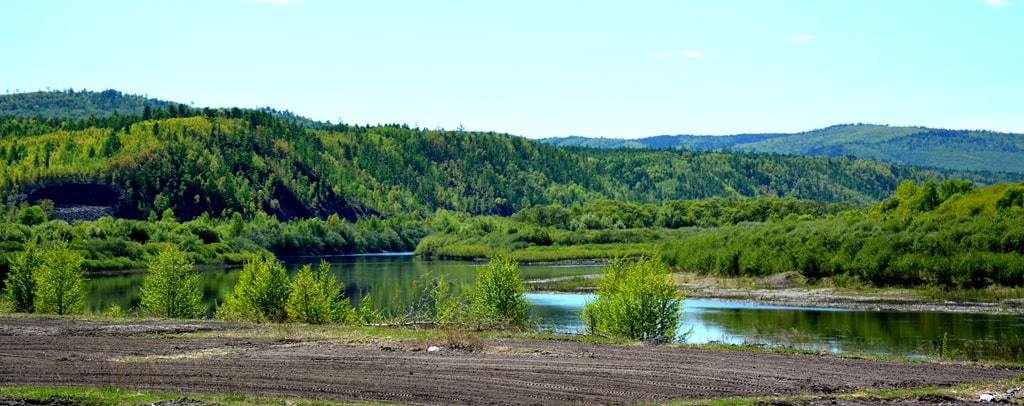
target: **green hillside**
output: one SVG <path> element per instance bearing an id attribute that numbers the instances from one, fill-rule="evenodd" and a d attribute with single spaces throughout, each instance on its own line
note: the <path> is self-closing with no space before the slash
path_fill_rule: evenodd
<path id="1" fill-rule="evenodd" d="M 83 119 L 44 115 L 86 108 L 73 103 L 35 105 L 22 109 L 29 117 L 0 114 L 0 200 L 6 204 L 6 221 L 0 223 L 0 253 L 11 254 L 63 240 L 82 253 L 91 271 L 141 268 L 166 244 L 180 245 L 197 264 L 237 263 L 265 251 L 282 256 L 416 250 L 424 256 L 475 258 L 503 250 L 529 260 L 557 260 L 657 253 L 676 267 L 707 273 L 756 276 L 795 270 L 812 279 L 858 280 L 879 286 L 935 285 L 967 290 L 990 283 L 1019 286 L 1021 237 L 1017 226 L 1024 194 L 1012 173 L 925 169 L 839 154 L 831 157 L 751 152 L 733 145 L 714 148 L 629 148 L 559 147 L 505 134 L 417 129 L 402 125 L 361 126 L 321 123 L 269 109 L 201 108 L 147 101 L 141 114 L 99 109 Z M 803 134 L 805 142 L 792 147 L 869 145 L 901 145 L 914 137 L 942 137 L 945 132 L 846 125 Z M 784 146 L 785 135 L 742 135 L 701 141 L 708 145 L 728 139 L 765 149 Z M 68 92 L 59 97 L 87 105 L 97 94 Z M 1003 144 L 991 140 L 992 149 L 1015 149 L 1010 134 Z M 951 149 L 957 134 L 930 143 Z M 911 272 L 915 269 L 955 269 L 954 273 Z M 9 255 L 0 255 L 0 276 L 7 271 Z M 830 245 L 808 245 L 821 234 Z"/>
<path id="2" fill-rule="evenodd" d="M 807 157 L 741 152 L 732 153 L 680 150 L 560 148 L 505 134 L 415 129 L 404 125 L 358 126 L 317 123 L 270 110 L 193 108 L 169 102 L 166 108 L 151 108 L 146 116 L 120 113 L 82 119 L 34 118 L 0 117 L 0 199 L 12 208 L 24 201 L 52 200 L 58 206 L 112 206 L 119 217 L 147 218 L 170 209 L 182 220 L 206 214 L 215 218 L 241 213 L 246 219 L 268 212 L 282 219 L 339 216 L 352 220 L 378 215 L 429 214 L 439 209 L 474 214 L 507 215 L 534 205 L 559 204 L 567 207 L 605 199 L 659 204 L 674 199 L 775 196 L 835 202 L 872 203 L 890 194 L 902 179 L 922 180 L 947 178 L 947 173 L 848 157 Z M 1007 178 L 982 172 L 956 175 L 986 184 Z M 88 105 L 96 93 L 61 93 L 61 100 L 75 96 Z M 45 103 L 23 111 L 51 112 L 59 110 Z M 48 100 L 33 94 L 29 100 Z"/>
<path id="3" fill-rule="evenodd" d="M 84 91 L 76 91 L 69 89 L 65 91 L 43 91 L 0 96 L 0 114 L 21 118 L 30 118 L 85 119 L 91 116 L 98 117 L 106 117 L 114 114 L 142 116 L 147 106 L 152 109 L 159 108 L 167 108 L 171 103 L 136 95 L 127 95 L 115 90 L 105 90 L 100 92 Z"/>
<path id="4" fill-rule="evenodd" d="M 941 182 L 903 182 L 892 195 L 869 208 L 785 198 L 720 198 L 670 201 L 657 205 L 605 200 L 571 208 L 555 205 L 530 207 L 509 217 L 479 216 L 463 221 L 459 227 L 441 227 L 421 240 L 415 252 L 426 257 L 472 259 L 504 252 L 523 262 L 639 256 L 655 253 L 675 269 L 719 277 L 762 277 L 786 273 L 823 286 L 848 287 L 930 287 L 941 295 L 973 294 L 977 297 L 1019 296 L 1019 290 L 968 291 L 996 286 L 1017 287 L 1024 285 L 1024 183 L 1001 183 L 980 188 L 965 180 L 947 179 Z"/>
<path id="5" fill-rule="evenodd" d="M 949 130 L 918 127 L 892 127 L 871 125 L 836 126 L 814 131 L 739 145 L 736 147 L 753 151 L 787 153 L 802 155 L 822 155 L 831 156 L 848 155 L 901 164 L 960 170 L 982 170 L 1024 173 L 1024 134 L 1012 134 L 983 131 Z"/>
<path id="6" fill-rule="evenodd" d="M 637 141 L 607 138 L 592 138 L 577 136 L 568 136 L 570 137 L 553 138 L 543 139 L 539 141 L 562 147 L 578 147 L 601 148 L 645 148 L 651 146 Z"/>
<path id="7" fill-rule="evenodd" d="M 1024 174 L 1024 134 L 1001 133 L 985 131 L 950 130 L 919 127 L 897 127 L 858 124 L 854 125 L 840 125 L 794 134 L 748 134 L 728 136 L 693 136 L 689 135 L 661 136 L 632 140 L 601 139 L 596 143 L 580 137 L 552 138 L 543 141 L 555 145 L 584 145 L 608 148 L 643 145 L 652 148 L 682 148 L 694 150 L 719 150 L 725 148 L 737 150 L 811 156 L 850 156 L 878 160 L 884 162 L 960 171 L 986 171 Z"/>

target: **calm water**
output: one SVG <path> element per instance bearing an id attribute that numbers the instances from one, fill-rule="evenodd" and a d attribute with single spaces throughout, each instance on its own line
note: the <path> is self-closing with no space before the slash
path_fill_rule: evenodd
<path id="1" fill-rule="evenodd" d="M 1001 345 L 1003 351 L 1016 351 L 1016 359 L 1020 359 L 1021 341 L 1024 337 L 1024 315 L 1005 315 L 917 312 L 901 312 L 777 306 L 718 300 L 687 299 L 683 304 L 681 327 L 678 332 L 689 343 L 753 344 L 790 347 L 839 353 L 863 352 L 907 356 L 926 356 L 934 354 L 943 337 L 963 354 L 964 343 L 970 342 L 983 353 Z M 565 333 L 583 333 L 585 328 L 578 314 L 592 295 L 567 293 L 528 293 L 527 297 L 533 305 L 535 314 L 541 317 L 540 328 Z"/>
<path id="2" fill-rule="evenodd" d="M 410 255 L 392 255 L 366 255 L 330 257 L 331 271 L 346 288 L 346 295 L 356 306 L 364 296 L 369 296 L 376 308 L 400 308 L 411 303 L 417 299 L 426 276 L 443 276 L 447 279 L 462 284 L 473 284 L 477 269 L 485 263 L 462 261 L 425 261 L 417 259 Z M 101 313 L 113 304 L 118 304 L 123 310 L 139 306 L 139 287 L 143 284 L 144 273 L 135 273 L 91 276 L 89 283 L 90 292 L 85 303 L 92 313 Z M 204 270 L 201 279 L 206 303 L 212 308 L 223 300 L 225 294 L 235 286 L 241 268 Z M 523 279 L 540 279 L 600 273 L 601 267 L 590 265 L 568 265 L 564 266 L 520 266 Z M 293 277 L 304 264 L 310 264 L 316 269 L 319 265 L 320 258 L 300 258 L 286 260 L 286 268 Z"/>
<path id="3" fill-rule="evenodd" d="M 889 312 L 772 306 L 717 300 L 685 300 L 680 334 L 690 343 L 757 344 L 792 347 L 841 353 L 854 352 L 925 356 L 933 354 L 936 346 L 944 336 L 957 348 L 968 342 L 975 347 L 984 346 L 990 351 L 1021 351 L 1021 342 L 1024 338 L 1024 316 L 914 312 Z M 369 296 L 376 307 L 395 309 L 400 312 L 419 297 L 424 275 L 443 276 L 457 282 L 471 284 L 480 263 L 460 261 L 422 261 L 406 255 L 332 257 L 332 271 L 346 287 L 347 296 L 356 304 L 363 296 Z M 591 295 L 562 293 L 529 293 L 526 298 L 532 303 L 532 315 L 540 320 L 539 328 L 564 333 L 577 333 L 585 331 L 578 313 Z M 96 276 L 91 277 L 87 306 L 93 313 L 99 313 L 115 303 L 127 310 L 138 305 L 138 288 L 142 284 L 143 273 Z M 212 308 L 236 282 L 240 268 L 203 271 L 202 278 L 205 299 Z M 538 279 L 599 273 L 601 266 L 520 266 L 524 279 Z M 293 260 L 287 267 L 293 276 L 299 268 L 302 260 Z"/>

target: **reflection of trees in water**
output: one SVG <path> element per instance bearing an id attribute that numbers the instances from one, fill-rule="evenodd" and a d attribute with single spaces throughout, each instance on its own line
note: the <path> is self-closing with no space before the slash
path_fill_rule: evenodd
<path id="1" fill-rule="evenodd" d="M 936 341 L 948 334 L 948 340 L 963 354 L 970 353 L 982 358 L 991 353 L 1021 352 L 1023 334 L 1018 331 L 1024 316 L 1004 315 L 854 311 L 823 311 L 788 309 L 699 309 L 689 308 L 682 328 L 687 329 L 695 322 L 702 323 L 728 337 L 774 345 L 787 345 L 816 350 L 883 353 L 902 355 L 932 355 Z M 473 284 L 478 263 L 459 261 L 421 261 L 408 256 L 333 257 L 332 271 L 345 286 L 347 296 L 356 306 L 364 295 L 370 295 L 376 309 L 401 309 L 422 298 L 423 290 L 417 290 L 415 285 L 426 275 L 443 276 L 458 284 Z M 116 303 L 123 309 L 132 309 L 138 305 L 138 287 L 142 285 L 143 273 L 90 276 L 87 309 L 97 315 Z M 239 268 L 202 271 L 201 281 L 204 293 L 204 303 L 212 307 L 223 300 L 223 294 L 231 289 L 237 281 Z M 595 268 L 522 266 L 523 279 L 537 279 L 593 273 Z M 553 307 L 536 306 L 531 313 L 543 320 L 564 319 L 565 310 Z M 291 277 L 304 262 L 290 258 L 287 263 Z M 318 258 L 309 258 L 307 262 L 319 262 Z M 574 311 L 573 322 L 579 322 Z"/>
<path id="2" fill-rule="evenodd" d="M 443 277 L 455 283 L 456 288 L 474 283 L 477 268 L 485 263 L 462 261 L 421 261 L 410 255 L 368 255 L 364 256 L 343 256 L 326 258 L 331 262 L 331 271 L 345 287 L 345 293 L 355 307 L 367 295 L 375 308 L 390 314 L 399 314 L 417 301 L 423 299 L 422 281 L 426 276 Z M 123 309 L 128 310 L 138 306 L 138 288 L 142 283 L 144 274 L 140 272 L 108 275 L 91 275 L 88 284 L 87 310 L 98 315 L 115 303 Z M 224 294 L 232 289 L 237 281 L 240 267 L 228 269 L 215 269 L 202 271 L 201 283 L 204 294 L 204 304 L 212 308 L 217 304 L 223 302 Z M 520 266 L 524 279 L 539 279 L 595 273 L 592 267 L 536 266 Z M 318 264 L 321 257 L 284 258 L 290 277 L 294 277 L 300 267 L 307 263 Z"/>
<path id="3" fill-rule="evenodd" d="M 707 325 L 719 328 L 727 335 L 744 338 L 752 343 L 829 351 L 836 350 L 843 352 L 868 352 L 901 355 L 931 355 L 934 340 L 947 336 L 958 346 L 971 345 L 978 347 L 977 343 L 1012 339 L 1015 333 L 1014 326 L 1022 322 L 1021 316 L 976 314 L 910 312 L 840 311 L 788 309 L 704 309 L 693 316 Z"/>

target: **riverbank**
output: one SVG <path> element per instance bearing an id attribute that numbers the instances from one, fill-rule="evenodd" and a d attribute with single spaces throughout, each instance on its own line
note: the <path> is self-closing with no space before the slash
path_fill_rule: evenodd
<path id="1" fill-rule="evenodd" d="M 865 292 L 843 291 L 832 288 L 783 288 L 769 289 L 747 288 L 695 287 L 689 288 L 687 297 L 736 301 L 785 306 L 839 308 L 884 311 L 976 313 L 1003 313 L 1024 314 L 1024 302 L 1019 299 L 1010 299 L 992 303 L 976 302 L 934 301 L 908 290 L 893 290 L 882 292 Z"/>
<path id="2" fill-rule="evenodd" d="M 690 273 L 674 273 L 677 285 L 686 292 L 688 297 L 748 302 L 774 305 L 808 307 L 821 307 L 885 311 L 920 312 L 987 313 L 1024 313 L 1024 299 L 1013 297 L 999 297 L 995 294 L 987 294 L 993 300 L 951 300 L 953 293 L 924 288 L 915 290 L 895 288 L 884 289 L 863 287 L 841 288 L 830 286 L 828 281 L 810 285 L 797 273 L 789 272 L 758 278 L 722 278 L 708 277 Z"/>
<path id="3" fill-rule="evenodd" d="M 333 326 L 259 325 L 187 320 L 97 320 L 66 318 L 0 316 L 0 379 L 0 387 L 98 387 L 160 392 L 188 396 L 212 394 L 379 403 L 451 404 L 627 404 L 689 401 L 703 403 L 716 399 L 736 398 L 751 399 L 745 404 L 776 398 L 833 399 L 838 395 L 878 391 L 892 391 L 1019 379 L 1024 370 L 1010 367 L 838 357 L 834 355 L 669 346 L 625 345 L 533 337 L 501 337 L 470 333 L 457 337 L 443 331 Z M 979 393 L 961 391 L 955 402 L 976 401 Z"/>
<path id="4" fill-rule="evenodd" d="M 680 289 L 688 298 L 711 299 L 784 306 L 837 308 L 884 311 L 971 313 L 1001 313 L 1024 314 L 1024 298 L 1001 298 L 995 301 L 953 300 L 937 298 L 923 291 L 907 289 L 842 289 L 834 287 L 809 286 L 795 274 L 778 274 L 762 278 L 722 278 L 708 277 L 690 273 L 677 273 L 672 275 Z M 595 292 L 598 274 L 530 280 L 525 281 L 527 289 L 540 292 L 549 291 L 583 293 Z M 940 291 L 938 296 L 949 295 Z"/>

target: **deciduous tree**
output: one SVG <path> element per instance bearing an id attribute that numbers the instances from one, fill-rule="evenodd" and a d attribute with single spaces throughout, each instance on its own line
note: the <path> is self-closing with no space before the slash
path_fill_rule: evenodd
<path id="1" fill-rule="evenodd" d="M 586 304 L 581 315 L 591 332 L 638 340 L 662 338 L 674 341 L 679 321 L 679 312 L 683 297 L 678 293 L 669 276 L 669 268 L 662 262 L 645 257 L 637 260 L 620 259 L 613 262 L 604 273 L 598 284 L 597 297 Z"/>
<path id="2" fill-rule="evenodd" d="M 36 294 L 34 303 L 36 312 L 41 313 L 62 315 L 83 313 L 84 308 L 84 302 L 86 294 L 86 279 L 82 266 L 84 259 L 81 254 L 71 249 L 65 241 L 47 249 L 43 255 L 42 265 L 35 274 Z"/>
<path id="3" fill-rule="evenodd" d="M 312 266 L 308 264 L 302 267 L 291 283 L 291 290 L 287 305 L 287 312 L 290 320 L 313 324 L 322 324 L 333 321 L 342 322 L 347 321 L 354 311 L 344 294 L 343 287 L 330 272 L 330 264 L 323 260 L 316 271 L 312 270 Z"/>
<path id="4" fill-rule="evenodd" d="M 256 322 L 284 322 L 287 318 L 286 307 L 290 290 L 290 283 L 285 268 L 272 255 L 265 255 L 249 261 L 245 263 L 239 277 L 238 281 L 232 291 L 226 295 L 224 303 L 218 307 L 216 316 L 223 319 L 236 320 L 244 320 Z"/>
<path id="5" fill-rule="evenodd" d="M 472 295 L 474 312 L 481 322 L 488 321 L 501 325 L 517 327 L 525 327 L 529 324 L 528 316 L 529 304 L 525 297 L 525 288 L 522 282 L 518 264 L 507 255 L 498 255 L 478 271 L 474 288 Z"/>
<path id="6" fill-rule="evenodd" d="M 187 258 L 187 254 L 174 245 L 169 245 L 158 253 L 156 257 L 149 265 L 149 269 L 141 288 L 141 306 L 146 313 L 157 316 L 172 318 L 192 318 L 200 316 L 206 311 L 202 304 L 202 289 L 200 283 L 200 274 L 193 269 L 193 263 Z"/>
<path id="7" fill-rule="evenodd" d="M 13 307 L 14 311 L 30 313 L 34 310 L 35 294 L 35 274 L 43 264 L 43 253 L 33 244 L 26 247 L 26 250 L 14 256 L 10 265 L 10 270 L 5 281 L 7 293 L 7 299 Z"/>

